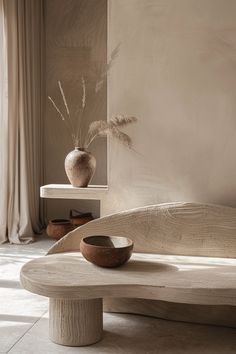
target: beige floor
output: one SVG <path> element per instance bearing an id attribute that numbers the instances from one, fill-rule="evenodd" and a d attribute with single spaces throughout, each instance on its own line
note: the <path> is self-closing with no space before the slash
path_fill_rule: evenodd
<path id="1" fill-rule="evenodd" d="M 48 339 L 48 301 L 44 298 L 27 292 L 20 287 L 19 280 L 19 272 L 22 265 L 29 260 L 44 254 L 52 242 L 46 239 L 40 239 L 40 241 L 30 245 L 15 246 L 6 244 L 0 246 L 0 353 L 29 354 L 79 353 L 90 354 L 96 353 L 101 354 L 129 354 L 133 353 L 138 354 L 231 354 L 236 354 L 236 329 L 182 323 L 166 321 L 148 317 L 119 314 L 104 314 L 104 336 L 102 341 L 92 346 L 81 348 L 73 348 L 60 346 L 53 343 Z"/>

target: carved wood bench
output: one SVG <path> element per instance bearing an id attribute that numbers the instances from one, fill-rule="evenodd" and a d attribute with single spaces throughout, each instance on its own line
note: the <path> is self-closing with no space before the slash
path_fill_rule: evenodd
<path id="1" fill-rule="evenodd" d="M 188 203 L 172 203 L 145 207 L 127 211 L 95 220 L 75 230 L 56 243 L 49 251 L 47 256 L 28 262 L 21 270 L 21 283 L 27 290 L 50 298 L 50 338 L 56 343 L 73 346 L 88 345 L 100 340 L 102 333 L 102 302 L 106 311 L 131 312 L 145 314 L 170 319 L 235 326 L 236 322 L 236 258 L 236 209 L 227 207 Z M 120 268 L 110 269 L 99 268 L 85 261 L 79 252 L 80 238 L 90 235 L 122 235 L 132 238 L 135 244 L 135 252 L 129 262 Z"/>

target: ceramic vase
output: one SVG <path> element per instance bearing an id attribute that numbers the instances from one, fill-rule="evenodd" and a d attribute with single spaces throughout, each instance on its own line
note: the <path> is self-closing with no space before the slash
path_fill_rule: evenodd
<path id="1" fill-rule="evenodd" d="M 47 235 L 52 238 L 58 240 L 62 238 L 64 236 L 69 232 L 73 230 L 74 230 L 74 225 L 67 219 L 54 219 L 49 221 L 46 231 L 47 231 Z"/>
<path id="2" fill-rule="evenodd" d="M 94 156 L 84 148 L 75 147 L 75 149 L 68 154 L 65 159 L 65 170 L 68 178 L 73 187 L 87 187 L 93 176 L 96 168 L 96 160 Z"/>

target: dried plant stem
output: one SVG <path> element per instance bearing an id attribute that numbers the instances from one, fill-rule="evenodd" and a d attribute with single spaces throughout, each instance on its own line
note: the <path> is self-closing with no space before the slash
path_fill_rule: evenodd
<path id="1" fill-rule="evenodd" d="M 81 108 L 79 111 L 79 117 L 78 122 L 75 139 L 76 141 L 77 146 L 79 145 L 79 141 L 81 145 L 82 143 L 82 120 L 83 114 L 86 104 L 86 86 L 84 77 L 81 78 L 82 88 L 82 95 L 81 104 Z"/>
<path id="2" fill-rule="evenodd" d="M 105 137 L 106 136 L 104 133 L 104 136 L 96 134 L 96 135 L 91 138 L 86 144 L 85 142 L 85 148 L 88 148 L 93 141 L 93 140 L 99 136 L 101 137 Z"/>
<path id="3" fill-rule="evenodd" d="M 110 136 L 116 139 L 127 147 L 132 148 L 132 141 L 130 137 L 119 129 L 129 124 L 136 122 L 137 118 L 133 116 L 121 115 L 117 115 L 111 118 L 108 122 L 101 120 L 95 121 L 90 124 L 87 134 L 84 140 L 82 140 L 82 120 L 86 106 L 87 93 L 87 89 L 85 80 L 82 75 L 81 80 L 82 93 L 79 107 L 75 113 L 78 118 L 76 121 L 72 119 L 67 101 L 63 87 L 60 80 L 58 81 L 58 85 L 65 109 L 67 115 L 64 115 L 57 105 L 53 99 L 49 95 L 48 97 L 54 108 L 59 115 L 61 119 L 65 122 L 66 127 L 70 133 L 75 147 L 81 147 L 88 148 L 93 141 L 98 137 L 103 137 Z M 102 71 L 99 79 L 96 83 L 95 88 L 95 92 L 99 91 L 105 81 L 105 76 L 106 78 L 108 72 L 111 68 L 118 54 L 119 48 L 119 44 L 112 52 L 110 61 L 105 65 L 105 69 Z"/>
<path id="4" fill-rule="evenodd" d="M 64 112 L 64 108 L 61 112 L 54 100 L 49 96 L 48 97 L 52 104 L 55 110 L 56 110 L 60 117 L 65 123 L 66 127 L 70 133 L 74 146 L 89 146 L 93 140 L 97 137 L 105 136 L 110 133 L 109 131 L 105 132 L 104 129 L 110 129 L 113 125 L 109 127 L 107 124 L 105 128 L 103 125 L 103 130 L 100 129 L 96 132 L 91 130 L 90 127 L 85 139 L 82 140 L 82 127 L 83 129 L 82 121 L 84 114 L 85 109 L 87 105 L 87 90 L 85 78 L 82 75 L 81 79 L 82 93 L 81 102 L 78 109 L 76 110 L 75 115 L 79 119 L 75 120 L 73 114 L 71 114 L 64 90 L 61 81 L 58 81 L 58 85 L 63 102 L 66 112 L 65 116 L 62 112 Z M 112 51 L 110 60 L 103 67 L 97 80 L 95 84 L 95 94 L 99 91 L 103 85 L 108 72 L 111 68 L 118 54 L 120 45 L 119 45 Z"/>
<path id="5" fill-rule="evenodd" d="M 83 93 L 82 96 L 82 109 L 84 110 L 86 103 L 86 87 L 84 77 L 81 78 L 82 84 Z"/>
<path id="6" fill-rule="evenodd" d="M 72 127 L 70 126 L 62 113 L 58 107 L 55 102 L 52 98 L 53 97 L 48 96 L 48 98 L 51 102 L 54 108 L 57 112 L 61 118 L 64 122 L 68 130 L 72 137 L 73 142 L 75 143 L 75 138 L 74 136 Z"/>
<path id="7" fill-rule="evenodd" d="M 48 98 L 51 102 L 53 106 L 60 116 L 63 121 L 65 121 L 65 118 L 57 106 L 53 99 L 49 96 L 48 97 Z"/>
<path id="8" fill-rule="evenodd" d="M 67 102 L 65 96 L 64 91 L 63 89 L 60 81 L 58 81 L 59 88 L 61 93 L 61 95 L 63 99 L 64 104 L 66 109 L 66 111 L 69 117 L 70 115 L 70 114 Z"/>
<path id="9" fill-rule="evenodd" d="M 85 147 L 88 147 L 94 139 L 98 136 L 106 136 L 106 130 L 109 128 L 108 123 L 102 120 L 98 120 L 100 121 L 95 121 L 90 124 L 87 135 L 85 141 Z"/>
<path id="10" fill-rule="evenodd" d="M 68 118 L 68 123 L 70 126 L 71 131 L 72 139 L 74 142 L 75 144 L 76 139 L 75 130 L 70 114 L 69 108 L 67 102 L 63 88 L 60 81 L 58 81 L 58 84 L 63 101 L 67 114 L 69 119 Z"/>

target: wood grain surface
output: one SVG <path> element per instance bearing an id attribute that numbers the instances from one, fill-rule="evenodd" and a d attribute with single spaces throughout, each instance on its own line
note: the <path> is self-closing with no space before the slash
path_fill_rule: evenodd
<path id="1" fill-rule="evenodd" d="M 127 313 L 144 315 L 164 319 L 185 322 L 192 322 L 196 323 L 230 327 L 236 327 L 236 306 L 220 305 L 208 305 L 186 304 L 155 300 L 120 298 L 106 298 L 103 302 L 103 312 Z"/>
<path id="2" fill-rule="evenodd" d="M 58 242 L 49 250 L 49 254 L 57 253 L 67 251 L 79 250 L 80 241 L 82 237 L 94 235 L 123 236 L 131 238 L 134 242 L 134 251 L 139 252 L 193 256 L 230 257 L 236 257 L 236 209 L 234 208 L 215 205 L 195 203 L 164 203 L 166 204 L 153 205 L 130 210 L 111 215 L 92 221 L 68 234 Z"/>
<path id="3" fill-rule="evenodd" d="M 132 238 L 135 243 L 135 251 L 151 253 L 177 254 L 201 256 L 236 257 L 236 251 L 235 237 L 236 233 L 236 208 L 196 203 L 169 203 L 143 207 L 126 211 L 95 220 L 81 227 L 70 233 L 58 242 L 49 250 L 49 254 L 68 251 L 79 250 L 80 239 L 85 236 L 94 235 L 122 235 Z M 137 313 L 145 315 L 182 321 L 232 326 L 236 327 L 236 312 L 235 307 L 226 305 L 207 305 L 185 304 L 167 301 L 130 298 L 116 298 L 106 297 L 103 302 L 105 311 L 112 312 Z M 208 263 L 208 257 L 204 260 Z"/>
<path id="4" fill-rule="evenodd" d="M 56 299 L 50 299 L 49 306 L 49 336 L 52 341 L 58 344 L 73 346 L 82 346 L 92 344 L 100 340 L 102 335 L 103 324 L 102 303 L 102 299 L 82 300 Z"/>
<path id="5" fill-rule="evenodd" d="M 21 284 L 29 291 L 52 298 L 71 299 L 89 299 L 109 297 L 119 297 L 161 300 L 182 303 L 212 305 L 236 305 L 236 283 L 235 279 L 236 267 L 236 260 L 232 259 L 158 255 L 134 254 L 131 260 L 126 264 L 120 267 L 112 269 L 101 268 L 87 262 L 80 253 L 72 253 L 53 255 L 33 260 L 24 265 L 21 271 Z"/>

